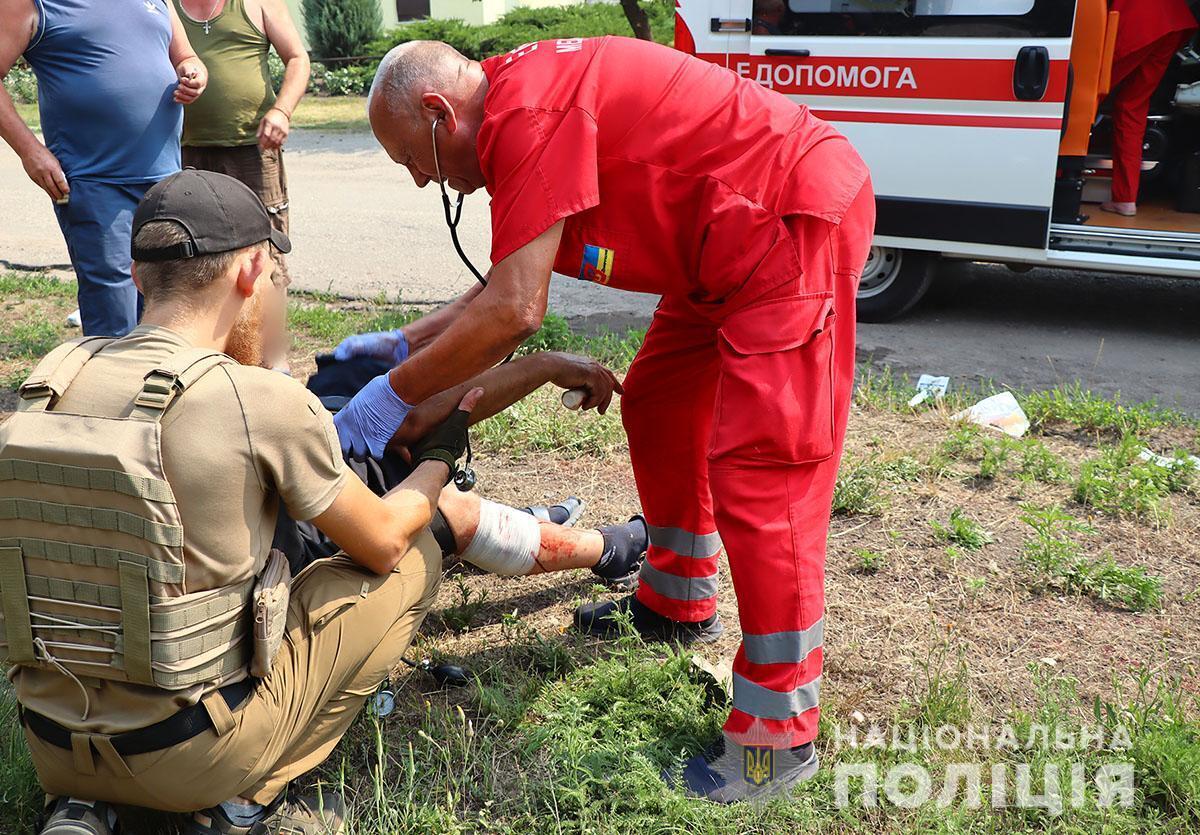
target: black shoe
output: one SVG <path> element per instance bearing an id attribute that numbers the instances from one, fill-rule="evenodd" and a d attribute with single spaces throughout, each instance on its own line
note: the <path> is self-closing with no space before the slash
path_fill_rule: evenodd
<path id="1" fill-rule="evenodd" d="M 672 620 L 653 611 L 631 595 L 616 601 L 608 601 L 584 604 L 577 608 L 574 614 L 574 624 L 578 630 L 603 638 L 617 638 L 621 633 L 620 623 L 623 619 L 616 616 L 628 614 L 635 630 L 646 640 L 677 642 L 682 644 L 714 642 L 723 632 L 723 626 L 717 613 L 700 622 L 681 622 Z"/>
<path id="2" fill-rule="evenodd" d="M 672 787 L 692 796 L 723 804 L 768 797 L 787 792 L 816 774 L 820 764 L 812 742 L 789 749 L 775 749 L 757 746 L 750 748 L 729 741 L 723 734 L 704 751 L 686 762 L 678 779 L 671 773 L 663 772 L 663 779 Z"/>
<path id="3" fill-rule="evenodd" d="M 643 516 L 637 513 L 622 525 L 604 527 L 599 529 L 604 537 L 605 549 L 598 563 L 591 570 L 610 590 L 622 592 L 630 592 L 636 589 L 639 575 L 649 543 L 647 526 Z"/>
<path id="4" fill-rule="evenodd" d="M 47 809 L 48 818 L 44 826 L 40 831 L 43 835 L 112 835 L 119 831 L 119 825 L 115 812 L 110 804 L 67 797 L 58 797 Z"/>

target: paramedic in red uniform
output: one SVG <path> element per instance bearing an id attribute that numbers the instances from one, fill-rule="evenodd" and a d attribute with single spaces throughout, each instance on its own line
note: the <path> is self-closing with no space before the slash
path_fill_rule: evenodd
<path id="1" fill-rule="evenodd" d="M 1147 120 L 1151 98 L 1164 76 L 1173 56 L 1198 26 L 1186 0 L 1111 0 L 1110 7 L 1119 14 L 1111 80 L 1113 132 L 1113 176 L 1111 200 L 1100 205 L 1103 210 L 1127 216 L 1135 215 Z"/>
<path id="2" fill-rule="evenodd" d="M 617 634 L 619 610 L 649 639 L 712 640 L 723 630 L 717 616 L 718 558 L 727 552 L 744 636 L 734 664 L 733 709 L 721 738 L 683 769 L 688 791 L 725 802 L 790 785 L 814 773 L 824 613 L 824 563 L 828 519 L 853 384 L 856 287 L 872 240 L 874 201 L 866 167 L 847 140 L 804 108 L 727 70 L 659 45 L 625 37 L 534 42 L 480 64 L 437 42 L 405 43 L 381 64 L 368 106 L 372 127 L 383 148 L 423 186 L 438 176 L 460 193 L 485 188 L 491 196 L 492 243 L 490 281 L 432 343 L 366 388 L 337 418 L 342 444 L 358 456 L 378 453 L 411 405 L 498 362 L 538 328 L 545 313 L 551 270 L 624 290 L 661 294 L 663 299 L 624 384 L 623 417 L 651 543 L 635 597 L 582 606 L 574 617 L 580 629 L 603 636 Z M 741 744 L 775 748 L 774 777 L 764 788 L 744 778 Z"/>

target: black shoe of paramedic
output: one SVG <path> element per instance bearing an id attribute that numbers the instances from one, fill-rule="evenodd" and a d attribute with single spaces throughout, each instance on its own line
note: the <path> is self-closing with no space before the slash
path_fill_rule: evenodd
<path id="1" fill-rule="evenodd" d="M 649 544 L 647 527 L 643 515 L 633 515 L 625 524 L 606 526 L 599 528 L 603 538 L 604 547 L 599 562 L 590 570 L 611 590 L 628 592 L 636 589 L 639 573 Z"/>
<path id="2" fill-rule="evenodd" d="M 728 741 L 723 733 L 702 753 L 687 761 L 679 775 L 664 771 L 662 777 L 671 787 L 691 796 L 723 804 L 759 799 L 786 793 L 816 774 L 820 763 L 812 742 L 789 749 L 770 750 L 771 763 L 764 762 L 762 751 L 748 751 L 742 745 Z"/>
<path id="3" fill-rule="evenodd" d="M 113 807 L 107 803 L 82 800 L 68 797 L 58 797 L 46 810 L 49 816 L 44 827 L 40 831 L 42 835 L 112 835 L 119 831 L 119 823 Z"/>
<path id="4" fill-rule="evenodd" d="M 689 644 L 694 642 L 709 643 L 716 640 L 723 632 L 723 626 L 717 613 L 702 621 L 696 622 L 678 622 L 654 612 L 638 600 L 634 594 L 616 601 L 606 601 L 584 604 L 577 608 L 574 614 L 574 624 L 579 631 L 603 638 L 617 638 L 621 633 L 621 615 L 628 615 L 635 630 L 647 641 L 662 641 Z"/>

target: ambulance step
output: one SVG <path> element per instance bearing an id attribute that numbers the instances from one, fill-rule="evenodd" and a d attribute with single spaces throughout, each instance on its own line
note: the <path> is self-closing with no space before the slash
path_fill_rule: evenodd
<path id="1" fill-rule="evenodd" d="M 1068 224 L 1052 224 L 1050 230 L 1049 249 L 1059 250 L 1187 260 L 1200 261 L 1200 234 L 1180 232 L 1154 231 Z"/>

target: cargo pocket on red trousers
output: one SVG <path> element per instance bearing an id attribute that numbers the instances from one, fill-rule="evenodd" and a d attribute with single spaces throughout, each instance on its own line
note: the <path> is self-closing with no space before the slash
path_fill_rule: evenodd
<path id="1" fill-rule="evenodd" d="M 721 366 L 709 457 L 714 460 L 723 458 L 771 463 L 802 463 L 824 460 L 834 453 L 833 366 L 833 331 L 835 316 L 831 292 L 786 297 L 758 303 L 730 315 L 718 331 Z"/>

